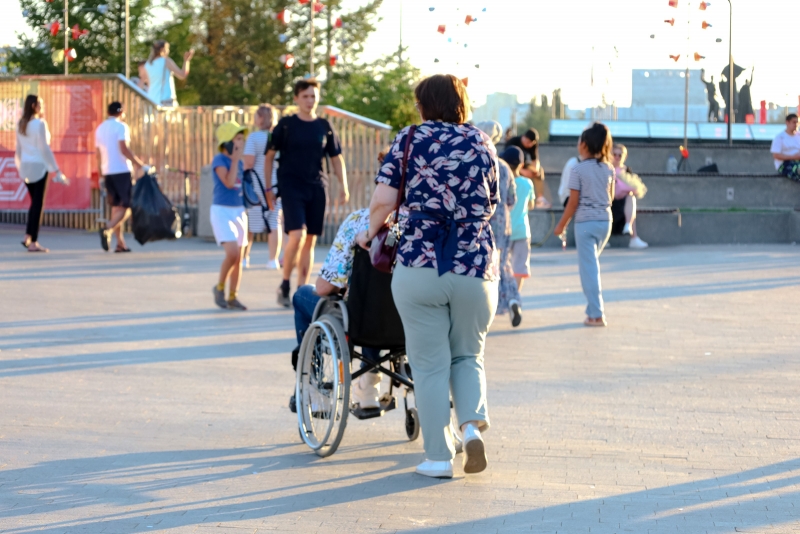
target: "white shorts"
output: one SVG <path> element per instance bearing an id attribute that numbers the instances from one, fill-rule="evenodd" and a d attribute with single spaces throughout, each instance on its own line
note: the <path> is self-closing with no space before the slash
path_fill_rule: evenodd
<path id="1" fill-rule="evenodd" d="M 531 276 L 530 265 L 530 254 L 531 248 L 529 239 L 510 240 L 510 245 L 512 264 L 512 270 L 515 277 L 520 278 L 527 278 Z"/>
<path id="2" fill-rule="evenodd" d="M 251 233 L 260 233 L 265 231 L 266 227 L 262 213 L 262 209 L 259 205 L 248 209 L 248 228 Z M 280 198 L 278 198 L 275 205 L 275 209 L 267 212 L 267 220 L 269 224 L 270 233 L 277 231 L 282 231 L 282 208 Z"/>
<path id="3" fill-rule="evenodd" d="M 248 221 L 247 213 L 243 207 L 212 205 L 210 209 L 210 219 L 215 239 L 218 245 L 220 245 L 225 242 L 237 242 L 240 247 L 245 247 L 248 243 L 247 233 Z"/>

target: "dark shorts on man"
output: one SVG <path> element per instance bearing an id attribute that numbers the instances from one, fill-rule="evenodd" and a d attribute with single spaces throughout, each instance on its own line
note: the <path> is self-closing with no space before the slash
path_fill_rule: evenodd
<path id="1" fill-rule="evenodd" d="M 105 176 L 105 184 L 108 196 L 111 200 L 111 205 L 115 207 L 123 207 L 127 208 L 131 207 L 132 186 L 132 175 L 130 172 L 114 174 Z"/>
<path id="2" fill-rule="evenodd" d="M 309 235 L 319 236 L 323 233 L 326 201 L 326 192 L 324 187 L 321 183 L 317 185 L 305 184 L 301 187 L 280 188 L 280 192 L 284 218 L 284 231 L 287 233 L 305 228 Z"/>

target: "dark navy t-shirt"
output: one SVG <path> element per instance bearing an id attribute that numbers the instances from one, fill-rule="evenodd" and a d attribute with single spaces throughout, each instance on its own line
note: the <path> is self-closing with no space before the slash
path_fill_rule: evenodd
<path id="1" fill-rule="evenodd" d="M 318 118 L 313 121 L 304 121 L 295 115 L 281 119 L 274 129 L 270 140 L 269 149 L 278 151 L 280 164 L 278 168 L 278 186 L 281 191 L 309 185 L 320 185 L 323 174 L 322 161 L 325 155 L 333 157 L 342 153 L 338 136 L 333 128 L 327 120 Z"/>

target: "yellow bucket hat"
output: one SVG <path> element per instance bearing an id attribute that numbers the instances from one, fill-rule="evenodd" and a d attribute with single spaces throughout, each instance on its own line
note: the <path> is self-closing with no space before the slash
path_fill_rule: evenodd
<path id="1" fill-rule="evenodd" d="M 247 137 L 248 129 L 240 125 L 235 121 L 228 121 L 218 126 L 215 133 L 220 151 L 222 151 L 221 145 L 233 140 L 237 134 L 242 133 Z"/>

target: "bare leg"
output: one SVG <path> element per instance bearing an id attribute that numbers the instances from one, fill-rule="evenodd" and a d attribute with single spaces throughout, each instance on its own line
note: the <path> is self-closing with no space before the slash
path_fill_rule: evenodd
<path id="1" fill-rule="evenodd" d="M 269 253 L 269 261 L 275 261 L 279 257 L 282 241 L 283 234 L 282 229 L 278 228 L 269 233 L 268 237 Z"/>
<path id="2" fill-rule="evenodd" d="M 298 260 L 298 254 L 305 241 L 306 235 L 306 231 L 302 229 L 300 230 L 293 230 L 289 233 L 284 252 L 283 279 L 284 281 L 288 281 L 291 279 L 291 275 Z"/>
<path id="3" fill-rule="evenodd" d="M 632 237 L 636 237 L 635 223 L 636 215 L 636 197 L 630 194 L 625 198 L 625 203 L 624 210 L 626 222 L 631 224 Z"/>
<path id="4" fill-rule="evenodd" d="M 522 291 L 521 290 L 525 279 L 522 277 L 515 277 L 517 284 L 518 290 Z"/>
<path id="5" fill-rule="evenodd" d="M 249 258 L 253 242 L 254 236 L 253 232 L 248 232 L 248 243 L 244 249 L 242 258 Z"/>
<path id="6" fill-rule="evenodd" d="M 242 251 L 238 246 L 236 241 L 221 243 L 226 255 L 221 266 L 219 278 L 219 285 L 224 285 L 230 275 L 231 278 L 230 290 L 234 291 L 238 290 L 239 274 L 241 271 L 241 260 L 240 255 Z M 235 273 L 236 281 L 235 286 L 233 273 Z"/>
<path id="7" fill-rule="evenodd" d="M 309 283 L 310 275 L 310 270 L 313 264 L 314 256 L 314 249 L 317 237 L 313 235 L 307 235 L 301 251 L 298 266 L 298 287 Z"/>
<path id="8" fill-rule="evenodd" d="M 125 222 L 129 217 L 131 212 L 128 208 L 120 206 L 112 206 L 111 219 L 108 223 L 107 231 L 117 238 L 117 248 L 127 248 L 122 230 Z"/>

